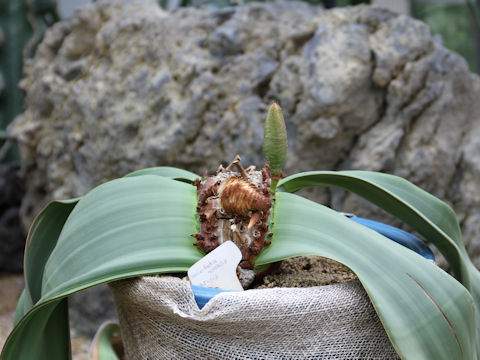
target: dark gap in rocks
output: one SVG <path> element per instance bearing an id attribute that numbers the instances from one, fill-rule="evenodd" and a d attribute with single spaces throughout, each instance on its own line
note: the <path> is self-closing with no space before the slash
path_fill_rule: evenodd
<path id="1" fill-rule="evenodd" d="M 297 36 L 295 36 L 291 38 L 295 45 L 295 46 L 296 51 L 298 51 L 307 43 L 314 37 L 315 33 L 313 30 L 312 32 L 306 33 L 301 34 Z"/>
<path id="2" fill-rule="evenodd" d="M 257 92 L 260 98 L 263 99 L 265 98 L 267 94 L 270 87 L 270 83 L 273 75 L 272 73 L 272 76 L 266 78 L 261 82 L 258 84 L 257 88 Z"/>
<path id="3" fill-rule="evenodd" d="M 15 163 L 10 164 L 0 164 L 0 259 L 0 270 L 5 270 L 9 272 L 21 272 L 23 269 L 23 257 L 25 241 L 25 234 L 22 229 L 19 213 L 21 203 L 24 193 L 24 181 L 20 174 L 20 165 Z"/>

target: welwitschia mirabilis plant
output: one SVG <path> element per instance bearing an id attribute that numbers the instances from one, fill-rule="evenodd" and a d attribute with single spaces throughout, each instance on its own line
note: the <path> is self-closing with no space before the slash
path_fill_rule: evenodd
<path id="1" fill-rule="evenodd" d="M 368 294 L 394 347 L 402 358 L 411 360 L 422 359 L 479 359 L 479 274 L 470 261 L 463 245 L 458 223 L 452 210 L 441 201 L 410 183 L 392 175 L 359 171 L 319 171 L 293 175 L 279 180 L 272 208 L 271 242 L 253 262 L 257 267 L 292 256 L 305 255 L 319 255 L 339 261 L 355 272 Z M 1 358 L 5 360 L 42 359 L 64 360 L 70 357 L 66 296 L 95 285 L 125 278 L 150 274 L 187 271 L 190 266 L 203 256 L 191 235 L 199 232 L 200 226 L 196 212 L 198 200 L 197 189 L 192 183 L 200 177 L 184 170 L 160 167 L 141 170 L 97 187 L 80 199 L 64 202 L 52 202 L 37 217 L 28 236 L 25 263 L 25 288 L 17 308 L 16 325 L 3 348 Z M 417 254 L 330 209 L 292 193 L 306 186 L 334 186 L 355 192 L 402 219 L 439 248 L 449 262 L 455 274 L 455 278 Z M 277 165 L 268 154 L 271 169 L 280 176 L 283 160 Z"/>

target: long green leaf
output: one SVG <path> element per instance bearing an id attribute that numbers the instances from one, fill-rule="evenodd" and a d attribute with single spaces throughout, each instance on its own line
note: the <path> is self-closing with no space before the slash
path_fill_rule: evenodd
<path id="1" fill-rule="evenodd" d="M 63 201 L 54 201 L 47 205 L 34 220 L 32 224 L 26 240 L 26 245 L 24 263 L 25 290 L 26 294 L 24 309 L 25 314 L 41 296 L 41 282 L 45 265 L 57 243 L 58 238 L 67 218 L 79 200 L 77 199 Z"/>
<path id="2" fill-rule="evenodd" d="M 190 235 L 198 231 L 198 227 L 195 209 L 197 201 L 196 188 L 191 185 L 158 176 L 147 175 L 115 180 L 104 184 L 91 191 L 79 201 L 69 216 L 47 261 L 32 269 L 42 274 L 41 281 L 40 299 L 34 303 L 33 308 L 23 316 L 8 338 L 3 350 L 1 359 L 10 360 L 24 360 L 41 359 L 62 360 L 69 359 L 65 352 L 60 355 L 48 350 L 47 346 L 38 346 L 34 356 L 30 345 L 41 344 L 49 344 L 47 339 L 53 339 L 56 348 L 69 348 L 69 343 L 59 328 L 47 326 L 53 313 L 66 296 L 95 285 L 128 277 L 165 272 L 187 271 L 190 265 L 203 256 L 193 244 L 194 240 Z M 46 242 L 50 234 L 44 233 L 43 237 Z"/>
<path id="3" fill-rule="evenodd" d="M 100 283 L 140 274 L 162 272 L 186 271 L 193 262 L 199 259 L 202 255 L 193 245 L 194 240 L 190 235 L 197 232 L 196 207 L 197 198 L 196 188 L 190 185 L 156 176 L 147 175 L 142 177 L 118 179 L 94 189 L 80 201 L 65 224 L 56 246 L 45 267 L 42 285 L 42 301 L 67 292 L 81 291 L 87 283 L 91 286 L 93 281 Z"/>
<path id="4" fill-rule="evenodd" d="M 15 312 L 14 319 L 14 325 L 16 325 L 24 315 L 25 314 L 24 309 L 25 306 L 24 303 L 26 296 L 27 295 L 25 289 L 24 289 L 21 294 L 18 301 Z"/>
<path id="5" fill-rule="evenodd" d="M 480 334 L 480 314 L 478 310 L 480 305 L 480 274 L 471 261 L 464 246 L 459 225 L 454 212 L 442 201 L 402 178 L 387 174 L 363 171 L 316 171 L 301 173 L 287 177 L 279 182 L 279 186 L 290 192 L 294 192 L 308 186 L 328 185 L 345 189 L 356 193 L 401 219 L 421 234 L 429 241 L 435 244 L 447 260 L 456 276 L 466 288 L 470 290 L 476 304 L 477 334 Z M 480 355 L 480 342 L 477 338 L 477 351 Z"/>
<path id="6" fill-rule="evenodd" d="M 66 298 L 44 303 L 31 309 L 18 323 L 7 339 L 1 354 L 1 359 L 31 360 L 40 359 L 67 359 L 71 358 L 70 338 L 70 332 L 68 318 L 68 303 Z"/>
<path id="7" fill-rule="evenodd" d="M 79 199 L 72 200 L 52 202 L 46 206 L 34 220 L 27 236 L 24 263 L 25 287 L 17 305 L 14 321 L 15 326 L 32 308 L 33 304 L 41 297 L 41 281 L 44 267 L 53 249 L 56 245 L 59 234 L 68 216 Z M 70 346 L 67 299 L 47 304 L 43 312 L 33 315 L 25 326 L 26 330 L 22 333 L 12 333 L 7 341 L 16 344 L 8 348 L 5 344 L 4 350 L 6 358 L 15 358 L 22 359 L 20 352 L 24 358 L 35 358 L 37 348 L 57 353 L 58 357 L 67 358 L 70 353 Z M 57 333 L 57 338 L 52 338 L 47 335 L 51 332 Z M 48 331 L 44 330 L 48 325 Z"/>
<path id="8" fill-rule="evenodd" d="M 462 359 L 468 360 L 476 358 L 475 340 L 476 342 L 475 313 L 471 295 L 459 282 L 426 259 L 374 232 L 323 206 L 297 196 L 280 191 L 276 196 L 272 244 L 263 251 L 257 259 L 257 265 L 269 263 L 293 256 L 306 255 L 318 255 L 333 259 L 347 266 L 355 272 L 365 288 L 391 340 L 399 354 L 406 359 L 443 359 L 447 360 Z"/>
<path id="9" fill-rule="evenodd" d="M 281 180 L 278 184 L 289 192 L 295 192 L 305 187 L 324 185 L 339 187 L 356 193 L 403 220 L 436 245 L 452 266 L 453 271 L 467 287 L 469 283 L 469 274 L 461 260 L 462 255 L 466 253 L 462 240 L 461 234 L 455 214 L 447 205 L 435 197 L 402 178 L 387 174 L 363 171 L 316 171 L 296 174 Z"/>
<path id="10" fill-rule="evenodd" d="M 172 167 L 150 167 L 152 168 L 147 168 L 135 171 L 124 176 L 129 177 L 147 175 L 153 175 L 160 176 L 189 183 L 201 177 L 191 172 L 185 170 Z"/>

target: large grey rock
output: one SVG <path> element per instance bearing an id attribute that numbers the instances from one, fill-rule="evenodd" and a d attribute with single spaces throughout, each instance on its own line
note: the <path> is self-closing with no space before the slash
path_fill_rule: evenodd
<path id="1" fill-rule="evenodd" d="M 22 86 L 26 93 L 27 109 L 9 129 L 20 140 L 28 190 L 22 208 L 25 225 L 48 200 L 82 195 L 98 184 L 140 168 L 159 165 L 173 165 L 201 173 L 215 170 L 220 162 L 227 163 L 239 152 L 246 164 L 262 165 L 261 147 L 266 106 L 274 99 L 283 107 L 289 133 L 289 152 L 286 167 L 287 173 L 317 169 L 360 169 L 381 171 L 400 175 L 450 203 L 458 212 L 469 250 L 480 266 L 480 101 L 480 80 L 470 73 L 464 59 L 444 48 L 421 22 L 374 7 L 363 6 L 326 11 L 301 3 L 250 4 L 242 7 L 216 11 L 187 8 L 170 14 L 162 11 L 153 0 L 127 5 L 117 2 L 100 2 L 77 12 L 70 22 L 57 24 L 48 32 L 33 61 L 27 65 Z M 317 191 L 312 195 L 341 209 L 363 215 L 379 216 L 378 211 L 356 197 L 339 192 Z"/>

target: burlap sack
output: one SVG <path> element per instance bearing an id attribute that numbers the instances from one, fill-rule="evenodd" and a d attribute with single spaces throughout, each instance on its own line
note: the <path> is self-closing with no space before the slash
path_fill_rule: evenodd
<path id="1" fill-rule="evenodd" d="M 135 360 L 172 359 L 384 359 L 398 359 L 381 323 L 360 283 L 356 281 L 343 284 L 305 288 L 281 288 L 254 290 L 219 294 L 208 302 L 202 310 L 198 309 L 192 292 L 188 283 L 177 278 L 167 277 L 144 277 L 116 282 L 111 285 L 118 312 L 127 359 Z"/>

